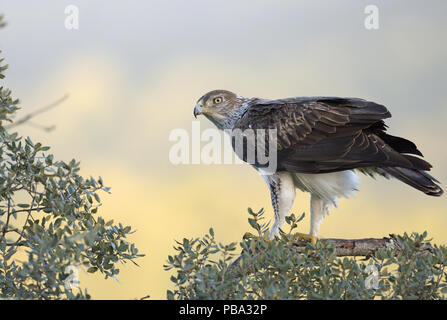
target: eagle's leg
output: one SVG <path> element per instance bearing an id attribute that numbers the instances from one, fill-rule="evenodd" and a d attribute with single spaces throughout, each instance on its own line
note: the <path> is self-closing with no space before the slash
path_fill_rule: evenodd
<path id="1" fill-rule="evenodd" d="M 322 199 L 316 195 L 311 193 L 310 210 L 311 215 L 310 220 L 311 218 L 310 225 L 310 234 L 299 233 L 295 233 L 298 239 L 311 242 L 313 244 L 317 243 L 315 242 L 320 239 L 319 233 L 320 225 L 324 216 L 328 214 L 329 205 Z"/>
<path id="2" fill-rule="evenodd" d="M 279 234 L 279 230 L 285 222 L 285 218 L 289 213 L 293 205 L 294 200 L 296 195 L 294 182 L 291 174 L 287 172 L 280 172 L 273 175 L 265 175 L 263 176 L 269 187 L 270 192 L 271 196 L 272 204 L 274 211 L 274 222 L 269 234 L 269 238 L 272 239 L 276 237 Z"/>
<path id="3" fill-rule="evenodd" d="M 311 217 L 310 218 L 310 232 L 309 236 L 310 240 L 314 245 L 319 238 L 320 225 L 324 217 L 328 214 L 329 206 L 326 202 L 315 194 L 311 193 L 310 208 Z"/>

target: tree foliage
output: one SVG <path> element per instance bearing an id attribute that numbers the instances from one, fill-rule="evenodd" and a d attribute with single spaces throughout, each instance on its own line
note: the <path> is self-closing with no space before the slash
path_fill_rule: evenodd
<path id="1" fill-rule="evenodd" d="M 249 209 L 249 224 L 255 231 L 256 235 L 247 234 L 241 242 L 225 245 L 217 243 L 212 229 L 202 238 L 184 239 L 175 246 L 176 254 L 169 257 L 164 269 L 175 273 L 170 277 L 175 289 L 166 291 L 168 299 L 444 299 L 447 292 L 446 274 L 447 250 L 445 246 L 431 246 L 430 250 L 422 249 L 427 241 L 427 233 L 396 236 L 396 248 L 379 249 L 374 255 L 362 259 L 351 257 L 337 258 L 333 245 L 319 240 L 316 245 L 308 244 L 303 252 L 299 252 L 294 248 L 297 240 L 293 232 L 304 215 L 298 218 L 292 215 L 286 220 L 289 229 L 288 233 L 281 232 L 280 238 L 272 241 L 268 240 L 267 224 L 261 222 L 263 211 L 255 212 Z M 235 262 L 237 248 L 242 252 L 240 258 Z"/>
<path id="2" fill-rule="evenodd" d="M 78 289 L 73 272 L 80 268 L 92 273 L 99 271 L 107 278 L 117 276 L 119 272 L 118 263 L 132 261 L 141 256 L 135 246 L 126 239 L 132 232 L 131 227 L 105 220 L 98 215 L 98 208 L 101 204 L 99 196 L 100 192 L 109 192 L 109 188 L 105 187 L 101 178 L 85 178 L 81 176 L 79 162 L 74 159 L 68 162 L 58 161 L 48 152 L 49 148 L 28 138 L 23 138 L 5 128 L 5 124 L 12 122 L 12 117 L 18 109 L 19 101 L 13 97 L 9 89 L 0 86 L 0 298 L 29 299 L 80 299 L 91 298 L 86 290 Z M 0 79 L 4 79 L 4 73 L 7 68 L 0 59 Z M 0 16 L 0 27 L 4 24 Z"/>

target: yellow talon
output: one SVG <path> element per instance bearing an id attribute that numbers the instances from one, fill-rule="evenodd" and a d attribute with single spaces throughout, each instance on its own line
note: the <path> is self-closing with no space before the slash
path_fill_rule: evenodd
<path id="1" fill-rule="evenodd" d="M 295 234 L 299 240 L 307 241 L 310 242 L 314 245 L 316 244 L 317 240 L 321 239 L 320 238 L 312 235 L 301 233 L 295 233 Z"/>

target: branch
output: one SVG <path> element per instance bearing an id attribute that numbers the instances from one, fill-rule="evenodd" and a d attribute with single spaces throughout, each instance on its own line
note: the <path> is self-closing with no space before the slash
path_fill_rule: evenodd
<path id="1" fill-rule="evenodd" d="M 69 94 L 66 94 L 60 98 L 52 103 L 35 111 L 28 114 L 9 125 L 5 126 L 6 130 L 20 125 L 30 120 L 40 114 L 48 111 L 54 108 L 64 102 L 69 96 Z M 54 127 L 55 126 L 45 127 L 40 127 L 47 131 L 51 131 Z M 33 125 L 36 126 L 36 124 Z"/>
<path id="2" fill-rule="evenodd" d="M 336 256 L 340 257 L 347 256 L 363 256 L 367 257 L 373 255 L 378 249 L 391 249 L 397 251 L 401 250 L 396 240 L 396 236 L 390 233 L 389 237 L 379 238 L 349 239 L 344 239 L 328 238 L 319 240 L 319 241 L 332 243 L 336 250 Z M 299 241 L 292 244 L 298 253 L 303 253 L 308 243 L 304 241 Z M 420 250 L 432 252 L 432 248 L 431 244 L 427 242 L 422 244 Z M 231 263 L 228 269 L 232 269 L 237 266 L 242 258 L 242 254 Z"/>
<path id="3" fill-rule="evenodd" d="M 328 238 L 319 240 L 319 241 L 331 243 L 335 247 L 337 256 L 368 256 L 374 254 L 377 250 L 382 249 L 394 249 L 399 250 L 397 244 L 393 235 L 390 235 L 390 237 L 378 238 L 350 239 L 344 239 Z M 303 252 L 306 246 L 306 242 L 302 241 L 293 244 L 296 248 L 298 252 Z"/>

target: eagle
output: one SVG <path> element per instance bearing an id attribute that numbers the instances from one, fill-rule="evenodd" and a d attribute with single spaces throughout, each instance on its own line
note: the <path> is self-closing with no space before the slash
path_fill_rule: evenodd
<path id="1" fill-rule="evenodd" d="M 300 234 L 301 238 L 315 243 L 319 236 L 320 224 L 331 208 L 337 206 L 339 197 L 350 198 L 359 190 L 358 172 L 373 177 L 378 175 L 387 178 L 395 178 L 416 189 L 430 196 L 441 196 L 443 193 L 438 180 L 428 173 L 432 167 L 430 163 L 422 159 L 423 155 L 414 143 L 404 138 L 388 134 L 384 119 L 390 118 L 391 114 L 384 105 L 358 98 L 324 97 L 297 97 L 273 100 L 257 98 L 247 98 L 226 90 L 214 90 L 205 94 L 197 101 L 193 112 L 193 116 L 203 115 L 219 129 L 228 132 L 251 130 L 256 135 L 263 130 L 275 130 L 274 148 L 264 147 L 263 153 L 276 152 L 276 165 L 274 171 L 267 172 L 264 165 L 256 159 L 250 163 L 263 177 L 269 188 L 274 214 L 274 221 L 269 233 L 270 239 L 274 239 L 278 234 L 293 205 L 297 189 L 310 193 L 310 234 Z M 253 140 L 244 140 L 244 152 L 236 152 L 235 147 L 235 140 L 233 135 L 232 145 L 235 152 L 243 161 L 247 161 L 247 150 L 256 150 Z"/>

